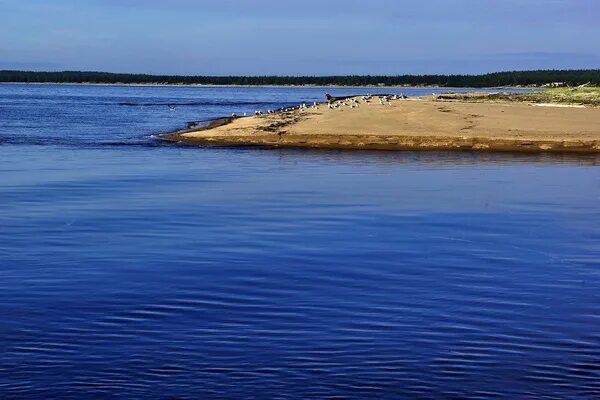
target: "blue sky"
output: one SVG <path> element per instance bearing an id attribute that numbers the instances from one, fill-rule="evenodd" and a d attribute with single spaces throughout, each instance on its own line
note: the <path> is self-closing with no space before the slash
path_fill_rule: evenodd
<path id="1" fill-rule="evenodd" d="M 225 75 L 231 74 L 252 75 L 272 74 L 285 75 L 462 73 L 478 73 L 504 70 L 550 68 L 600 68 L 600 0 L 348 0 L 206 0 L 0 0 L 0 69 L 68 70 L 97 70 L 119 72 Z"/>

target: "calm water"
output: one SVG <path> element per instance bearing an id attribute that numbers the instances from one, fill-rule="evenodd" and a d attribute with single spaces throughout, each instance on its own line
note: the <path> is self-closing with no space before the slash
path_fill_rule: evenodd
<path id="1" fill-rule="evenodd" d="M 0 86 L 0 398 L 233 398 L 266 399 L 387 398 L 530 398 L 591 399 L 600 397 L 600 173 L 600 157 L 534 156 L 198 148 L 162 144 L 148 135 L 182 128 L 186 122 L 322 99 L 323 89 L 149 88 L 40 86 Z"/>

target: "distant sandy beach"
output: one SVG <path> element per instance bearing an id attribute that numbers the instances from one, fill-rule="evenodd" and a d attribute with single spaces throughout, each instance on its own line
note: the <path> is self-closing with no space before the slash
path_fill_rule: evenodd
<path id="1" fill-rule="evenodd" d="M 295 147 L 337 149 L 405 150 L 467 151 L 558 152 L 600 153 L 600 107 L 568 107 L 549 104 L 542 106 L 526 103 L 500 102 L 481 102 L 442 100 L 431 97 L 394 100 L 380 104 L 376 98 L 369 105 L 358 95 L 354 108 L 347 104 L 331 110 L 326 104 L 320 104 L 317 108 L 297 109 L 285 112 L 220 121 L 217 126 L 195 131 L 181 132 L 162 136 L 166 140 L 202 145 Z"/>

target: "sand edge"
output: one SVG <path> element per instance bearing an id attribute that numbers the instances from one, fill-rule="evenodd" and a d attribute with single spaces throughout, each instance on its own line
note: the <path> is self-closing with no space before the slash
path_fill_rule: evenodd
<path id="1" fill-rule="evenodd" d="M 203 137 L 191 137 L 176 133 L 163 135 L 164 139 L 185 144 L 234 147 L 249 146 L 291 148 L 336 149 L 345 150 L 429 151 L 458 151 L 534 153 L 545 152 L 568 153 L 600 153 L 600 141 L 593 140 L 573 141 L 536 140 L 473 138 L 463 138 L 439 136 L 399 136 L 377 135 L 348 135 L 314 134 L 308 135 L 292 134 L 276 135 L 278 134 L 246 135 L 219 135 Z"/>

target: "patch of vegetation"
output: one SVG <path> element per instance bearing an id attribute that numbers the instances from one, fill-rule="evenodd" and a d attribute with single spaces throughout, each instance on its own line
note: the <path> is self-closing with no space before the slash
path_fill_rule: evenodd
<path id="1" fill-rule="evenodd" d="M 580 87 L 570 88 L 551 88 L 538 92 L 523 94 L 496 94 L 489 97 L 490 100 L 499 100 L 518 101 L 538 103 L 554 103 L 580 105 L 595 106 L 600 106 L 600 87 Z"/>
<path id="2" fill-rule="evenodd" d="M 33 83 L 82 83 L 105 84 L 158 84 L 181 85 L 193 84 L 210 85 L 278 85 L 288 86 L 311 85 L 326 86 L 330 85 L 353 86 L 420 86 L 467 87 L 548 86 L 576 86 L 584 84 L 600 86 L 600 69 L 593 70 L 558 70 L 512 71 L 475 75 L 397 75 L 389 76 L 367 75 L 333 76 L 191 76 L 169 75 L 127 74 L 100 72 L 76 71 L 45 72 L 31 71 L 14 71 L 6 70 L 0 71 L 0 82 Z"/>

